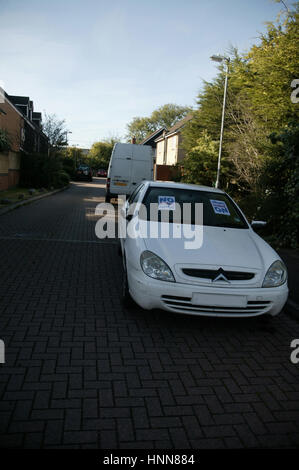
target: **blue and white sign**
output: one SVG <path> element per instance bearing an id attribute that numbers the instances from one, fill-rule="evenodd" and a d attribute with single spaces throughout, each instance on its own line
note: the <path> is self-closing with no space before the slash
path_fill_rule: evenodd
<path id="1" fill-rule="evenodd" d="M 230 213 L 226 204 L 224 201 L 216 200 L 210 200 L 211 203 L 214 211 L 217 214 L 221 215 L 225 215 L 230 216 Z"/>
<path id="2" fill-rule="evenodd" d="M 158 196 L 158 210 L 170 210 L 174 211 L 175 209 L 175 197 L 173 196 Z"/>

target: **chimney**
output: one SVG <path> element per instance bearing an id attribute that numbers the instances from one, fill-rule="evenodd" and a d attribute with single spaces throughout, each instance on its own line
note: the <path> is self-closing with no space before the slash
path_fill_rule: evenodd
<path id="1" fill-rule="evenodd" d="M 136 138 L 134 135 L 131 140 L 132 145 L 133 144 L 136 144 Z"/>

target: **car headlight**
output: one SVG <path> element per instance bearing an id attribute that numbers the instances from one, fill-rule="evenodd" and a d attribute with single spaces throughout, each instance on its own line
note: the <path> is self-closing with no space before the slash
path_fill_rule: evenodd
<path id="1" fill-rule="evenodd" d="M 152 278 L 160 280 L 165 281 L 175 282 L 175 280 L 171 270 L 169 267 L 160 257 L 149 251 L 144 251 L 141 255 L 140 259 L 140 263 L 143 271 L 146 275 Z"/>
<path id="2" fill-rule="evenodd" d="M 277 260 L 271 265 L 266 274 L 263 283 L 262 287 L 276 287 L 281 285 L 285 283 L 287 279 L 287 270 L 283 262 L 279 260 Z"/>

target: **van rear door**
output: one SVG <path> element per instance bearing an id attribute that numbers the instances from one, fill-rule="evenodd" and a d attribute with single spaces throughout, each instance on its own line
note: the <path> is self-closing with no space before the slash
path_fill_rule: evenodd
<path id="1" fill-rule="evenodd" d="M 115 149 L 115 153 L 111 159 L 110 180 L 110 192 L 113 194 L 129 194 L 131 189 L 131 176 L 132 154 L 132 150 L 131 145 L 128 145 L 124 152 L 124 146 L 117 146 Z"/>
<path id="2" fill-rule="evenodd" d="M 152 178 L 152 166 L 151 161 L 147 160 L 132 160 L 131 173 L 131 188 L 130 192 L 133 192 L 137 185 L 143 180 L 151 180 Z"/>

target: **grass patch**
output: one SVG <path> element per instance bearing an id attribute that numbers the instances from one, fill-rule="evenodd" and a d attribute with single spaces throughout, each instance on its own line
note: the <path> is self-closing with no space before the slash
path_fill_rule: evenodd
<path id="1" fill-rule="evenodd" d="M 23 188 L 17 187 L 15 188 L 11 188 L 7 190 L 3 191 L 0 191 L 0 208 L 8 206 L 17 202 L 19 202 L 23 200 L 27 200 L 42 194 L 44 194 L 50 190 L 45 190 L 41 193 L 38 189 L 31 195 L 28 188 Z M 2 203 L 2 199 L 9 199 L 10 203 Z M 20 198 L 21 195 L 24 195 L 24 197 Z"/>

